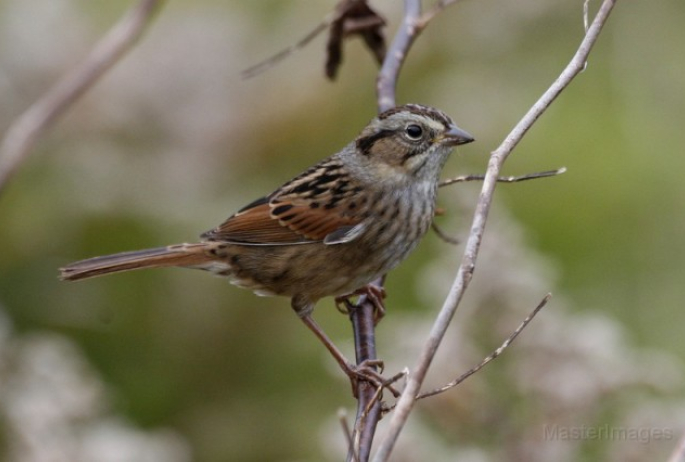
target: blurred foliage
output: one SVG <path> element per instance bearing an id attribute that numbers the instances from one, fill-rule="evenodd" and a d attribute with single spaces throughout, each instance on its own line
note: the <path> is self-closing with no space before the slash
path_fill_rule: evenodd
<path id="1" fill-rule="evenodd" d="M 77 284 L 59 283 L 56 268 L 70 261 L 106 253 L 191 240 L 243 206 L 349 142 L 375 113 L 375 63 L 360 43 L 349 43 L 336 83 L 323 79 L 324 41 L 322 37 L 263 75 L 242 81 L 239 72 L 294 42 L 326 16 L 332 3 L 253 1 L 169 1 L 139 45 L 43 139 L 0 200 L 0 299 L 19 338 L 46 331 L 75 341 L 105 383 L 111 408 L 141 428 L 171 428 L 188 441 L 195 461 L 340 459 L 342 436 L 333 422 L 338 407 L 353 408 L 348 386 L 318 343 L 293 316 L 286 299 L 259 298 L 200 272 L 177 270 L 125 274 Z M 494 247 L 492 263 L 480 262 L 475 278 L 479 284 L 456 321 L 454 350 L 466 355 L 443 370 L 449 379 L 494 348 L 547 290 L 559 295 L 523 335 L 542 342 L 512 350 L 479 375 L 476 385 L 450 392 L 439 404 L 426 403 L 403 439 L 431 453 L 413 460 L 454 460 L 455 454 L 485 457 L 479 448 L 489 448 L 489 460 L 632 460 L 606 440 L 587 441 L 565 452 L 504 452 L 508 442 L 540 440 L 549 409 L 541 391 L 514 373 L 535 370 L 538 358 L 550 374 L 565 365 L 584 377 L 598 378 L 594 387 L 612 391 L 610 398 L 592 395 L 593 411 L 565 405 L 566 425 L 626 424 L 637 402 L 681 403 L 684 397 L 678 373 L 685 358 L 683 200 L 685 196 L 682 115 L 685 111 L 683 1 L 619 2 L 585 70 L 534 127 L 505 166 L 508 175 L 567 166 L 569 172 L 561 177 L 499 187 L 483 251 Z M 458 150 L 444 175 L 483 172 L 488 154 L 568 62 L 582 36 L 582 1 L 461 2 L 442 13 L 418 40 L 405 65 L 398 90 L 399 102 L 417 101 L 442 108 L 477 138 L 477 143 Z M 70 69 L 131 2 L 62 0 L 0 0 L 0 128 L 4 129 L 59 76 Z M 460 251 L 430 235 L 411 258 L 388 278 L 388 319 L 379 326 L 379 353 L 398 371 L 416 356 L 417 330 L 406 328 L 428 322 L 446 291 Z M 445 231 L 465 238 L 479 184 L 466 184 L 444 189 L 439 203 L 449 211 L 440 221 Z M 347 321 L 324 299 L 315 313 L 327 332 L 350 352 L 350 331 Z M 566 351 L 570 356 L 580 341 L 598 348 L 574 358 L 549 353 L 554 339 L 543 342 L 544 330 L 575 333 Z M 609 385 L 601 381 L 621 359 L 652 377 L 627 374 Z M 372 2 L 389 19 L 391 34 L 401 13 L 397 2 Z M 642 359 L 640 347 L 672 357 L 666 368 Z M 616 347 L 615 355 L 595 367 L 590 359 Z M 665 422 L 679 435 L 683 428 L 682 413 Z M 398 347 L 415 346 L 396 361 L 390 358 Z M 663 459 L 675 439 L 654 450 Z M 636 454 L 652 459 L 651 445 Z"/>

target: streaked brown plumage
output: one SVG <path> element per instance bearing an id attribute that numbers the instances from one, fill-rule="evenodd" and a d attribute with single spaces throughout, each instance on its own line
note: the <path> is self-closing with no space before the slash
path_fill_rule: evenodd
<path id="1" fill-rule="evenodd" d="M 292 306 L 312 329 L 311 310 L 320 298 L 351 293 L 392 269 L 412 251 L 431 225 L 440 172 L 454 146 L 474 141 L 471 136 L 457 127 L 447 115 L 436 109 L 421 105 L 409 104 L 386 111 L 371 121 L 356 139 L 339 152 L 308 169 L 267 196 L 257 200 L 237 212 L 216 228 L 203 234 L 201 243 L 176 245 L 93 258 L 70 264 L 60 270 L 64 280 L 79 280 L 111 273 L 137 269 L 175 266 L 204 269 L 230 278 L 233 283 L 250 289 L 261 295 L 281 295 L 290 297 Z"/>

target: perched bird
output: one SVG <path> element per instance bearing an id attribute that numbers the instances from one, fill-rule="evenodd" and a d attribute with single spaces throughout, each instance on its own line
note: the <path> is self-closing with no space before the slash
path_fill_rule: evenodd
<path id="1" fill-rule="evenodd" d="M 346 372 L 352 373 L 350 365 L 312 319 L 312 308 L 321 297 L 349 295 L 391 270 L 407 257 L 430 227 L 433 217 L 440 172 L 454 146 L 471 142 L 473 138 L 440 110 L 417 104 L 408 104 L 385 111 L 372 120 L 355 139 L 341 150 L 306 170 L 271 193 L 245 206 L 216 228 L 203 234 L 199 243 L 181 244 L 98 257 L 72 263 L 61 269 L 61 279 L 73 281 L 124 271 L 163 267 L 184 267 L 206 270 L 229 278 L 232 283 L 252 290 L 259 295 L 278 295 L 290 297 L 292 307 L 309 328 L 322 340 Z"/>

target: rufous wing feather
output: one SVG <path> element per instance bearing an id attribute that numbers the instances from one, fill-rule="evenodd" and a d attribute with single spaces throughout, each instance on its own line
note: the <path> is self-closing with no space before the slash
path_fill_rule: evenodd
<path id="1" fill-rule="evenodd" d="M 212 241 L 217 241 L 240 244 L 264 245 L 268 244 L 279 245 L 307 242 L 307 238 L 281 225 L 279 221 L 272 216 L 270 204 L 260 200 L 243 209 L 229 218 L 217 228 L 202 234 L 202 238 Z"/>
<path id="2" fill-rule="evenodd" d="M 351 187 L 349 181 L 340 179 L 340 175 L 325 174 L 327 166 L 320 166 L 287 184 L 271 195 L 253 202 L 232 216 L 214 230 L 205 233 L 201 236 L 208 240 L 250 245 L 281 245 L 317 242 L 327 242 L 326 238 L 333 233 L 340 233 L 350 229 L 361 223 L 365 215 L 360 205 L 353 200 L 360 189 Z M 330 182 L 336 182 L 337 188 L 328 187 Z M 337 239 L 335 243 L 343 242 Z"/>

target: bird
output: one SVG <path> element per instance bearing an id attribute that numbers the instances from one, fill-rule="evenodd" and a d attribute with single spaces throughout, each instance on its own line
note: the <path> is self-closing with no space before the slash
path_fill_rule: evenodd
<path id="1" fill-rule="evenodd" d="M 433 219 L 440 173 L 454 147 L 475 141 L 470 134 L 457 126 L 450 117 L 440 110 L 422 104 L 405 104 L 384 111 L 371 120 L 358 136 L 341 150 L 304 171 L 269 194 L 246 205 L 215 228 L 202 234 L 199 242 L 178 244 L 91 258 L 69 264 L 60 269 L 62 280 L 75 281 L 115 273 L 148 268 L 177 267 L 201 269 L 228 278 L 235 285 L 252 290 L 259 295 L 289 297 L 294 310 L 307 327 L 317 335 L 347 374 L 351 376 L 359 374 L 312 318 L 313 308 L 320 299 L 328 296 L 341 297 L 355 293 L 394 268 L 410 254 L 430 227 Z"/>

